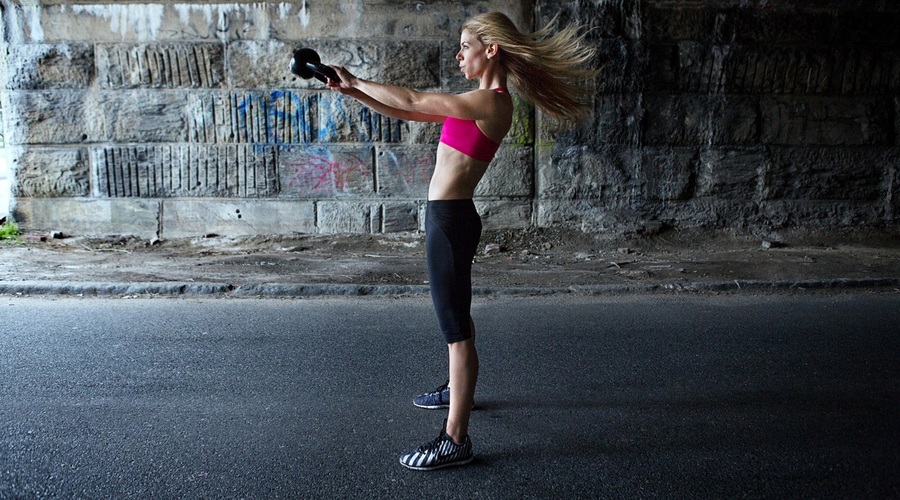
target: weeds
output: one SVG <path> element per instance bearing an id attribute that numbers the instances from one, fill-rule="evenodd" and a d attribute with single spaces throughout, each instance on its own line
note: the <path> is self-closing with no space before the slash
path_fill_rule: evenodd
<path id="1" fill-rule="evenodd" d="M 4 221 L 0 226 L 0 242 L 4 243 L 9 242 L 17 243 L 21 241 L 19 237 L 21 233 L 18 227 L 14 222 L 8 221 Z"/>

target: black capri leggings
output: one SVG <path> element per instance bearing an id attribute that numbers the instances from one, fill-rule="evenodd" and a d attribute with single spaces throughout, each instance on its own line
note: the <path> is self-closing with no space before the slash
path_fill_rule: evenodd
<path id="1" fill-rule="evenodd" d="M 439 324 L 448 344 L 472 338 L 470 310 L 472 297 L 471 269 L 482 229 L 481 219 L 471 199 L 463 200 L 433 200 L 427 202 L 425 222 L 426 240 L 426 253 L 430 284 L 430 292 Z"/>

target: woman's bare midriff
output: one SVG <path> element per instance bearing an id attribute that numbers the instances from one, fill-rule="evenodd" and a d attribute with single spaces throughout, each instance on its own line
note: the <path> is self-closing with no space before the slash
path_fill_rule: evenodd
<path id="1" fill-rule="evenodd" d="M 470 199 L 474 196 L 475 189 L 488 168 L 488 164 L 470 157 L 440 142 L 437 149 L 436 165 L 430 182 L 428 196 L 428 200 L 447 200 Z"/>

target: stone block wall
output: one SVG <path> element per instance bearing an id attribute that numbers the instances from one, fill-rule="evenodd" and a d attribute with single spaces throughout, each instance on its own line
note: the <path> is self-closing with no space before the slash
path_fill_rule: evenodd
<path id="1" fill-rule="evenodd" d="M 646 226 L 827 227 L 896 224 L 900 196 L 900 7 L 885 1 L 787 0 L 782 2 L 639 0 L 404 2 L 385 0 L 260 3 L 160 2 L 135 3 L 2 0 L 3 26 L 0 97 L 4 141 L 16 217 L 26 228 L 59 230 L 73 234 L 128 234 L 166 238 L 209 234 L 372 233 L 420 230 L 439 126 L 391 120 L 328 90 L 319 81 L 295 79 L 287 70 L 292 49 L 313 46 L 327 63 L 344 65 L 360 76 L 427 90 L 462 91 L 472 88 L 455 67 L 459 25 L 467 16 L 487 10 L 503 10 L 525 31 L 553 19 L 587 25 L 589 42 L 598 48 L 593 120 L 576 129 L 556 132 L 540 112 L 519 101 L 514 126 L 475 195 L 487 228 L 567 225 L 590 231 L 637 231 Z"/>
<path id="2" fill-rule="evenodd" d="M 900 171 L 900 132 L 897 102 L 900 86 L 900 3 L 879 1 L 785 0 L 779 2 L 643 0 L 569 2 L 546 0 L 538 2 L 538 25 L 559 14 L 563 22 L 586 22 L 600 53 L 594 118 L 588 127 L 556 135 L 541 135 L 537 147 L 536 224 L 543 226 L 566 224 L 593 231 L 634 230 L 668 224 L 675 226 L 736 227 L 760 230 L 785 227 L 896 226 L 898 214 L 898 175 Z"/>
<path id="3" fill-rule="evenodd" d="M 27 228 L 60 230 L 72 234 L 135 234 L 146 237 L 184 237 L 208 234 L 375 233 L 419 230 L 440 127 L 385 118 L 313 81 L 294 78 L 288 70 L 292 49 L 313 46 L 326 63 L 343 65 L 363 77 L 430 90 L 463 91 L 472 87 L 459 75 L 454 60 L 461 21 L 475 13 L 503 8 L 519 25 L 532 26 L 533 7 L 509 8 L 506 2 L 430 3 L 301 1 L 277 3 L 118 3 L 12 2 L 4 5 L 5 27 L 2 100 L 8 153 L 15 172 L 15 215 Z M 517 115 L 515 134 L 510 134 L 477 194 L 488 227 L 524 227 L 530 225 L 533 193 L 533 112 L 524 104 Z"/>

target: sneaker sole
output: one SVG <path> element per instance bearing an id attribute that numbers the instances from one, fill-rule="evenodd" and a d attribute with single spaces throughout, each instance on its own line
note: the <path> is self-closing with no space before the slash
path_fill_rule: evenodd
<path id="1" fill-rule="evenodd" d="M 465 465 L 470 463 L 475 459 L 474 455 L 465 460 L 460 461 L 456 461 L 435 466 L 428 467 L 424 467 L 412 466 L 405 464 L 401 459 L 400 463 L 405 467 L 412 470 L 423 471 L 431 471 L 454 466 L 460 466 Z"/>
<path id="2" fill-rule="evenodd" d="M 448 409 L 450 408 L 449 404 L 445 405 L 421 405 L 414 402 L 413 401 L 414 406 L 419 408 L 431 410 L 444 409 Z M 476 406 L 473 402 L 472 408 L 470 409 L 475 410 Z"/>
<path id="3" fill-rule="evenodd" d="M 449 409 L 449 404 L 445 405 L 441 404 L 442 405 L 421 405 L 414 402 L 413 405 L 419 408 L 432 410 L 437 409 Z"/>

